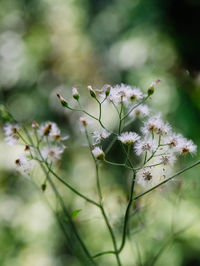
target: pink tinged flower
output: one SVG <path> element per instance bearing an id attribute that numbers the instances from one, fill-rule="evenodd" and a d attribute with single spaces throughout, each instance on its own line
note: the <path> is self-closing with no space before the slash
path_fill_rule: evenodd
<path id="1" fill-rule="evenodd" d="M 51 161 L 49 162 L 54 162 L 61 159 L 61 156 L 65 149 L 65 146 L 60 146 L 52 145 L 50 146 L 44 146 L 41 151 L 42 157 L 46 160 Z"/>
<path id="2" fill-rule="evenodd" d="M 134 144 L 134 143 L 140 139 L 140 137 L 137 133 L 133 132 L 126 132 L 122 133 L 119 137 L 118 135 L 118 140 L 122 142 L 123 144 L 130 145 Z"/>

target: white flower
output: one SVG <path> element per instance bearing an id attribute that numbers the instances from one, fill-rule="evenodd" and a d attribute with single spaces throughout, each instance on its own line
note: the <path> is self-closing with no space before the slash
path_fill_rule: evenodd
<path id="1" fill-rule="evenodd" d="M 188 140 L 184 138 L 179 144 L 177 149 L 178 151 L 178 153 L 179 151 L 181 155 L 186 155 L 188 153 L 192 153 L 192 154 L 196 152 L 197 148 L 197 147 L 193 142 L 192 140 Z"/>
<path id="2" fill-rule="evenodd" d="M 15 164 L 18 171 L 25 176 L 29 176 L 31 172 L 32 169 L 31 160 L 26 157 L 26 156 L 23 155 L 21 156 L 17 159 L 15 160 Z"/>
<path id="3" fill-rule="evenodd" d="M 110 135 L 110 134 L 107 130 L 103 129 L 102 132 L 96 131 L 95 131 L 92 133 L 93 137 L 95 140 L 95 144 L 96 144 L 100 143 L 102 139 L 104 140 L 108 138 Z"/>
<path id="4" fill-rule="evenodd" d="M 150 134 L 155 133 L 161 135 L 165 135 L 169 133 L 171 130 L 171 128 L 169 124 L 168 123 L 164 123 L 160 117 L 160 115 L 156 115 L 152 117 L 151 117 L 144 123 L 144 127 L 141 129 L 143 134 L 148 135 L 146 134 L 152 133 Z"/>
<path id="5" fill-rule="evenodd" d="M 149 107 L 146 105 L 140 105 L 134 109 L 129 115 L 131 117 L 144 117 L 149 115 Z"/>
<path id="6" fill-rule="evenodd" d="M 148 188 L 148 187 L 152 187 L 153 185 L 153 175 L 151 171 L 151 169 L 144 169 L 142 170 L 137 172 L 136 178 L 136 182 L 142 186 Z"/>
<path id="7" fill-rule="evenodd" d="M 63 140 L 61 141 L 68 139 L 69 137 L 70 136 L 66 136 L 62 137 L 61 132 L 56 123 L 52 122 L 46 122 L 40 126 L 37 131 L 39 136 L 41 137 L 45 136 L 50 137 L 50 140 Z"/>
<path id="8" fill-rule="evenodd" d="M 16 124 L 10 123 L 6 123 L 4 127 L 4 132 L 5 136 L 4 140 L 10 145 L 14 145 L 18 143 L 19 137 L 16 135 L 18 130 L 19 130 L 19 126 Z"/>
<path id="9" fill-rule="evenodd" d="M 16 134 L 19 128 L 18 124 L 8 123 L 6 123 L 4 127 L 4 132 L 5 136 L 10 136 Z"/>
<path id="10" fill-rule="evenodd" d="M 99 147 L 94 147 L 94 149 L 92 149 L 92 153 L 95 158 L 99 160 L 103 160 L 105 156 L 103 150 Z"/>
<path id="11" fill-rule="evenodd" d="M 8 136 L 4 138 L 5 142 L 9 145 L 12 146 L 17 144 L 19 139 L 19 137 L 15 135 L 11 136 Z"/>
<path id="12" fill-rule="evenodd" d="M 111 87 L 109 93 L 108 97 L 108 101 L 112 102 L 116 104 L 123 102 L 126 103 L 130 103 L 134 101 L 136 101 L 142 98 L 143 96 L 143 95 L 139 88 L 133 87 L 130 86 L 122 83 L 122 84 Z"/>
<path id="13" fill-rule="evenodd" d="M 151 138 L 146 138 L 142 140 L 141 140 L 136 143 L 134 148 L 136 153 L 138 156 L 142 154 L 144 152 L 151 152 L 155 150 L 157 146 L 156 143 L 156 141 Z"/>
<path id="14" fill-rule="evenodd" d="M 166 169 L 162 167 L 157 168 L 158 166 L 156 167 L 150 167 L 143 169 L 139 170 L 136 175 L 136 182 L 142 186 L 143 187 L 147 189 L 152 187 L 163 181 L 166 177 L 166 172 L 165 174 Z"/>
<path id="15" fill-rule="evenodd" d="M 172 134 L 165 137 L 163 138 L 165 139 L 162 139 L 163 144 L 168 145 L 169 149 L 175 150 L 175 152 L 180 145 L 182 143 L 186 140 L 185 139 L 181 134 L 177 134 L 173 133 Z"/>
<path id="16" fill-rule="evenodd" d="M 65 150 L 65 146 L 60 146 L 53 145 L 49 146 L 44 146 L 41 151 L 42 157 L 45 159 L 51 161 L 49 162 L 54 162 L 58 160 L 60 160 L 61 156 L 61 155 L 64 151 Z"/>
<path id="17" fill-rule="evenodd" d="M 173 165 L 176 160 L 177 159 L 173 153 L 167 153 L 169 154 L 165 154 L 161 156 L 161 163 L 165 165 L 169 165 L 173 166 Z"/>
<path id="18" fill-rule="evenodd" d="M 133 132 L 125 132 L 123 133 L 119 136 L 118 137 L 119 140 L 123 143 L 127 145 L 131 145 L 133 144 L 140 139 L 140 137 L 137 133 Z"/>
<path id="19" fill-rule="evenodd" d="M 126 91 L 126 97 L 132 101 L 137 101 L 143 98 L 143 95 L 140 89 L 136 87 L 131 87 L 129 85 Z"/>

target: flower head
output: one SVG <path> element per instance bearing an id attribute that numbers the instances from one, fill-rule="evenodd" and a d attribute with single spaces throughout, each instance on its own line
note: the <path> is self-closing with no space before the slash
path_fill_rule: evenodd
<path id="1" fill-rule="evenodd" d="M 17 133 L 19 129 L 19 128 L 18 124 L 8 123 L 6 123 L 4 127 L 5 140 L 8 144 L 12 146 L 13 145 L 17 144 L 19 139 L 18 135 L 17 134 Z"/>
<path id="2" fill-rule="evenodd" d="M 110 135 L 110 133 L 106 130 L 104 128 L 101 132 L 97 131 L 95 131 L 92 133 L 93 137 L 95 140 L 95 144 L 97 144 L 101 142 L 101 140 L 103 140 L 107 139 Z"/>
<path id="3" fill-rule="evenodd" d="M 45 159 L 51 162 L 54 162 L 61 159 L 61 155 L 64 151 L 65 150 L 65 146 L 61 146 L 52 145 L 48 146 L 44 146 L 41 151 L 41 153 L 44 159 Z"/>
<path id="4" fill-rule="evenodd" d="M 160 135 L 164 135 L 168 134 L 171 130 L 171 128 L 169 124 L 168 123 L 164 123 L 161 118 L 160 115 L 156 115 L 152 117 L 151 117 L 144 123 L 144 127 L 142 129 L 143 134 L 148 135 L 150 132 L 150 134 L 154 133 Z"/>
<path id="5" fill-rule="evenodd" d="M 157 146 L 156 143 L 156 141 L 151 138 L 146 138 L 142 140 L 141 140 L 136 143 L 134 148 L 136 153 L 138 156 L 142 154 L 144 152 L 151 152 L 155 150 Z"/>
<path id="6" fill-rule="evenodd" d="M 192 154 L 196 152 L 197 148 L 197 147 L 193 142 L 192 140 L 183 139 L 182 142 L 180 142 L 177 150 L 179 151 L 181 155 L 185 155 L 189 153 L 193 153 Z"/>
<path id="7" fill-rule="evenodd" d="M 149 107 L 146 105 L 140 105 L 134 109 L 130 114 L 129 116 L 132 117 L 144 117 L 148 115 L 149 115 Z"/>
<path id="8" fill-rule="evenodd" d="M 26 176 L 29 176 L 32 168 L 30 159 L 29 159 L 25 156 L 23 155 L 21 156 L 15 160 L 15 164 L 18 171 L 22 174 Z"/>
<path id="9" fill-rule="evenodd" d="M 122 133 L 119 137 L 118 135 L 118 139 L 124 144 L 129 145 L 135 144 L 134 143 L 140 139 L 140 137 L 137 133 L 133 132 L 126 132 Z"/>

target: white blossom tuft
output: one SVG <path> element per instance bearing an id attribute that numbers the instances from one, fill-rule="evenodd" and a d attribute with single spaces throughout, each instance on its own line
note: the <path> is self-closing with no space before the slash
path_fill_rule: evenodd
<path id="1" fill-rule="evenodd" d="M 97 144 L 101 142 L 101 140 L 103 140 L 107 139 L 110 135 L 110 134 L 107 130 L 103 129 L 101 132 L 97 131 L 94 131 L 92 134 L 95 141 L 95 144 Z"/>
<path id="2" fill-rule="evenodd" d="M 44 146 L 41 151 L 42 157 L 46 160 L 52 162 L 54 162 L 61 159 L 61 155 L 64 151 L 65 150 L 65 146 L 61 146 L 51 145 L 49 146 Z"/>
<path id="3" fill-rule="evenodd" d="M 118 139 L 124 144 L 129 145 L 135 144 L 134 143 L 140 139 L 140 137 L 137 133 L 133 132 L 126 132 L 122 133 L 119 137 L 118 135 Z"/>

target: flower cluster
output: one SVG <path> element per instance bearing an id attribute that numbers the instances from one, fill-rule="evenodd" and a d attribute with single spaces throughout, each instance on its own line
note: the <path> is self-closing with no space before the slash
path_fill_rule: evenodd
<path id="1" fill-rule="evenodd" d="M 108 102 L 112 102 L 115 104 L 123 103 L 128 104 L 130 104 L 137 101 L 142 99 L 142 98 L 146 96 L 143 94 L 139 88 L 123 84 L 122 84 L 111 87 L 110 85 L 109 95 L 107 95 L 107 100 Z M 100 94 L 103 100 L 106 96 L 107 88 L 109 87 L 105 86 L 102 88 L 104 88 L 102 92 Z"/>
<path id="2" fill-rule="evenodd" d="M 15 160 L 15 164 L 18 171 L 22 173 L 26 176 L 30 175 L 32 167 L 32 160 L 36 160 L 45 161 L 49 163 L 53 163 L 61 159 L 61 156 L 64 151 L 66 147 L 63 143 L 64 140 L 68 139 L 68 136 L 62 136 L 61 132 L 56 123 L 52 122 L 46 122 L 40 125 L 34 121 L 32 124 L 32 133 L 30 134 L 28 139 L 23 137 L 23 135 L 19 131 L 20 128 L 18 124 L 6 123 L 4 127 L 5 140 L 8 144 L 13 145 L 18 143 L 24 145 L 24 153 Z"/>

